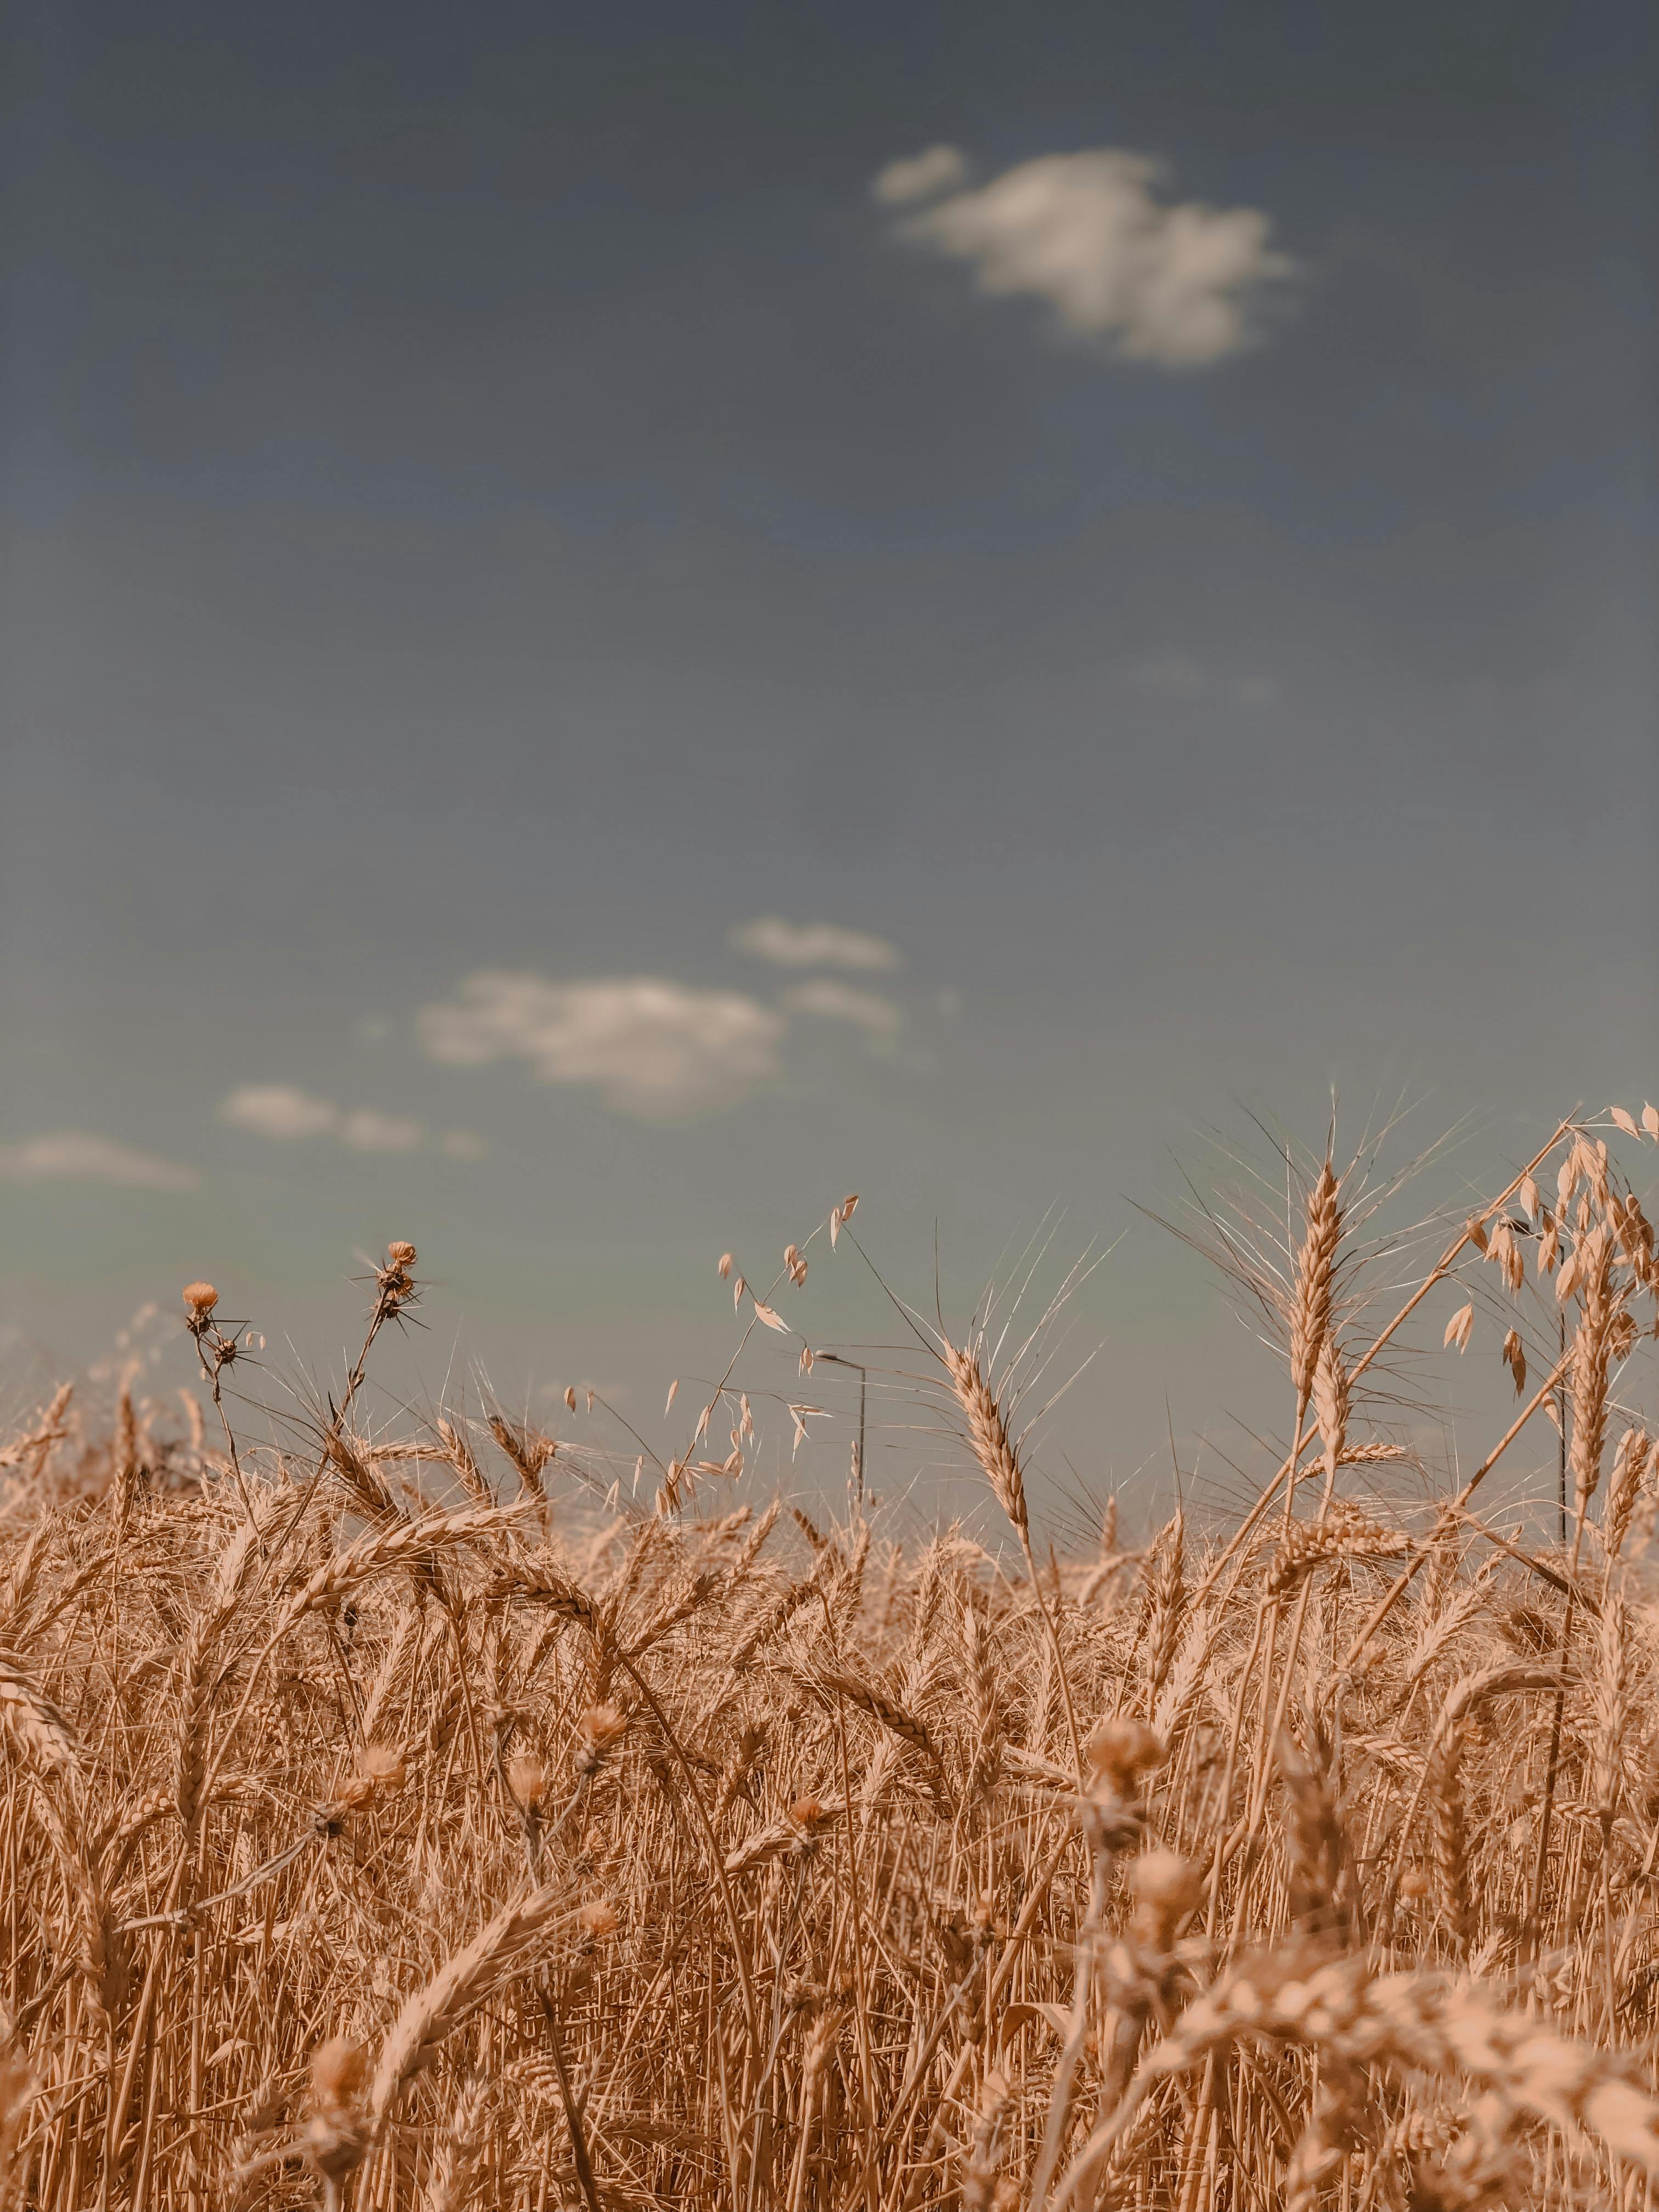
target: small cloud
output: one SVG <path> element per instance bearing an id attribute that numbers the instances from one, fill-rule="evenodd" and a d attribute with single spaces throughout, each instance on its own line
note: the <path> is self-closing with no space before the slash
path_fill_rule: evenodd
<path id="1" fill-rule="evenodd" d="M 1276 704 L 1280 696 L 1279 686 L 1272 678 L 1251 673 L 1222 678 L 1184 656 L 1171 654 L 1141 662 L 1132 672 L 1131 682 L 1146 696 L 1187 703 L 1211 701 L 1256 711 Z"/>
<path id="2" fill-rule="evenodd" d="M 1181 656 L 1170 655 L 1143 662 L 1134 670 L 1133 680 L 1137 689 L 1152 696 L 1187 701 L 1200 700 L 1206 696 L 1210 688 L 1208 676 L 1200 665 Z"/>
<path id="3" fill-rule="evenodd" d="M 422 1010 L 418 1031 L 431 1057 L 454 1066 L 478 1066 L 507 1057 L 526 1059 L 548 1084 L 595 1085 L 617 1108 L 646 1117 L 665 1117 L 731 1105 L 775 1077 L 784 1023 L 781 1016 L 743 994 L 696 990 L 659 978 L 613 979 L 560 986 L 533 973 L 487 970 L 466 977 L 455 1000 Z"/>
<path id="4" fill-rule="evenodd" d="M 302 1141 L 327 1133 L 351 1149 L 364 1152 L 410 1152 L 420 1146 L 423 1133 L 418 1121 L 363 1107 L 343 1115 L 336 1106 L 295 1086 L 279 1085 L 249 1085 L 232 1091 L 221 1103 L 221 1118 L 252 1133 L 279 1142 Z"/>
<path id="5" fill-rule="evenodd" d="M 380 1015 L 366 1015 L 356 1024 L 356 1034 L 360 1042 L 367 1043 L 375 1043 L 384 1042 L 392 1035 L 393 1024 L 388 1018 Z"/>
<path id="6" fill-rule="evenodd" d="M 419 1122 L 391 1115 L 369 1109 L 362 1109 L 349 1114 L 340 1124 L 339 1134 L 343 1144 L 359 1151 L 408 1152 L 418 1148 L 422 1133 Z"/>
<path id="7" fill-rule="evenodd" d="M 144 1153 L 118 1141 L 91 1133 L 65 1132 L 37 1137 L 15 1146 L 0 1146 L 0 1178 L 21 1182 L 62 1181 L 181 1193 L 197 1189 L 199 1179 L 192 1171 Z"/>
<path id="8" fill-rule="evenodd" d="M 902 1014 L 898 1006 L 883 994 L 824 977 L 799 986 L 786 994 L 783 1003 L 791 1012 L 850 1022 L 863 1028 L 872 1044 L 891 1044 L 902 1027 Z"/>
<path id="9" fill-rule="evenodd" d="M 901 964 L 897 949 L 880 938 L 829 923 L 794 924 L 777 916 L 764 916 L 733 928 L 727 941 L 737 949 L 783 967 L 837 967 L 857 970 L 885 970 Z"/>
<path id="10" fill-rule="evenodd" d="M 965 184 L 969 172 L 969 161 L 959 149 L 945 144 L 936 144 L 913 156 L 901 157 L 887 164 L 872 181 L 871 191 L 875 198 L 888 205 L 910 204 L 954 190 Z"/>
<path id="11" fill-rule="evenodd" d="M 1159 201 L 1162 166 L 1146 156 L 1117 148 L 1047 155 L 1018 165 L 977 188 L 946 176 L 945 160 L 955 149 L 935 148 L 881 170 L 872 189 L 889 204 L 908 205 L 924 197 L 933 201 L 899 220 L 902 236 L 972 264 L 981 289 L 994 295 L 1026 295 L 1046 300 L 1069 331 L 1109 340 L 1120 356 L 1173 368 L 1211 366 L 1254 343 L 1263 295 L 1295 272 L 1293 262 L 1269 245 L 1270 218 L 1259 210 Z"/>
<path id="12" fill-rule="evenodd" d="M 441 1139 L 441 1150 L 449 1158 L 463 1160 L 477 1160 L 486 1156 L 487 1147 L 482 1139 L 470 1132 L 456 1130 L 446 1133 Z"/>
<path id="13" fill-rule="evenodd" d="M 293 1141 L 310 1138 L 335 1127 L 339 1119 L 337 1107 L 295 1087 L 280 1085 L 246 1085 L 234 1091 L 221 1103 L 221 1118 L 264 1137 L 281 1141 Z"/>

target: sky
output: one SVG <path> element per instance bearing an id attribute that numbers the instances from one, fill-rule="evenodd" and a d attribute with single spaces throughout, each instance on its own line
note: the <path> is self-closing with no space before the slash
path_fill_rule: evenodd
<path id="1" fill-rule="evenodd" d="M 760 1281 L 853 1189 L 864 1249 L 898 1294 L 957 1327 L 1036 1237 L 1055 1268 L 1100 1258 L 1068 1310 L 1085 1376 L 1054 1418 L 1054 1455 L 1106 1485 L 1277 1407 L 1271 1370 L 1199 1260 L 1158 1226 L 1222 1137 L 1258 1146 L 1261 1116 L 1315 1144 L 1409 1104 L 1405 1152 L 1463 1129 L 1433 1197 L 1487 1181 L 1571 1108 L 1656 1092 L 1653 66 L 1644 8 L 1630 4 L 1001 4 L 283 7 L 20 0 L 4 58 L 0 763 L 0 1364 L 23 1377 L 100 1356 L 137 1310 L 205 1273 L 296 1376 L 338 1372 L 367 1254 L 408 1237 L 431 1277 L 418 1364 L 532 1407 L 574 1382 L 653 1421 L 668 1378 L 717 1370 L 733 1337 L 721 1251 Z M 818 1238 L 790 1322 L 809 1340 L 893 1343 L 898 1322 L 860 1261 Z M 757 1351 L 757 1394 L 789 1395 L 783 1344 Z"/>

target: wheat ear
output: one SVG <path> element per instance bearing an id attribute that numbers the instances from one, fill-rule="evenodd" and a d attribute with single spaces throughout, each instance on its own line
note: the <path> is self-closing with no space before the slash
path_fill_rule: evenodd
<path id="1" fill-rule="evenodd" d="M 19 1659 L 0 1650 L 0 1718 L 19 1744 L 41 1766 L 51 1771 L 77 1772 L 81 1756 L 75 1732 L 66 1717 L 39 1686 Z"/>
<path id="2" fill-rule="evenodd" d="M 407 1999 L 386 2037 L 369 2088 L 367 2110 L 376 2124 L 383 2124 L 398 2094 L 425 2057 L 489 1990 L 502 1971 L 555 1920 L 564 1900 L 562 1889 L 550 1884 L 509 1905 L 495 1916 L 468 1946 L 447 1960 L 428 1984 Z"/>
<path id="3" fill-rule="evenodd" d="M 1299 1427 L 1312 1394 L 1320 1352 L 1329 1331 L 1334 1266 L 1341 1226 L 1338 1179 L 1328 1158 L 1308 1198 L 1304 1237 L 1297 1258 L 1291 1303 L 1291 1362 Z"/>
<path id="4" fill-rule="evenodd" d="M 1030 1527 L 1023 1470 L 1016 1447 L 1010 1437 L 1000 1407 L 972 1350 L 946 1345 L 943 1355 L 956 1396 L 967 1421 L 970 1447 L 993 1492 L 1023 1542 L 1029 1548 Z"/>

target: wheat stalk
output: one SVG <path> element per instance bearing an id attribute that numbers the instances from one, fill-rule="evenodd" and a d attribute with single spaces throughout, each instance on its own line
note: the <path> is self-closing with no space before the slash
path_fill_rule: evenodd
<path id="1" fill-rule="evenodd" d="M 1295 1474 L 1324 1473 L 1319 1510 L 1262 1525 L 1291 1469 L 1271 1449 L 1231 1534 L 1185 1472 L 1172 1521 L 1128 1482 L 1074 1559 L 1040 1533 L 1035 1453 L 976 1332 L 945 1361 L 951 1413 L 1018 1542 L 1019 1564 L 906 1498 L 781 1500 L 769 1489 L 766 1370 L 710 1376 L 708 1418 L 729 1403 L 744 1466 L 708 1520 L 654 1514 L 631 1474 L 644 1439 L 584 1441 L 536 1468 L 540 1498 L 497 1510 L 453 1406 L 362 1434 L 361 1358 L 304 1458 L 234 1439 L 212 1456 L 159 1389 L 66 1433 L 65 1400 L 0 1443 L 0 2212 L 276 2203 L 468 2212 L 523 2202 L 677 2203 L 693 2212 L 928 2204 L 1200 2212 L 1211 2198 L 1299 2208 L 1622 2203 L 1656 2170 L 1659 1956 L 1643 1898 L 1655 1875 L 1659 1737 L 1648 1587 L 1655 1526 L 1652 1232 L 1597 1124 L 1554 1143 L 1547 1205 L 1524 1168 L 1408 1285 L 1364 1173 L 1315 1184 L 1286 1281 L 1265 1210 L 1256 1292 L 1282 1298 L 1310 1382 Z M 1426 1405 L 1431 1379 L 1401 1323 L 1486 1244 L 1487 1300 L 1516 1297 L 1522 1218 L 1545 1230 L 1568 1351 L 1457 1468 Z M 1510 1460 L 1548 1466 L 1550 1526 L 1534 1528 L 1524 1479 L 1502 1533 L 1471 1518 L 1472 1490 Z M 247 1348 L 198 1282 L 185 1324 L 211 1382 Z M 1413 1410 L 1413 1444 L 1353 1441 L 1365 1374 Z M 1566 1558 L 1553 1550 L 1554 1397 L 1562 1387 L 1577 1528 Z M 413 1254 L 398 1246 L 377 1271 L 368 1341 L 414 1297 Z M 1409 1462 L 1398 1511 L 1337 1497 L 1335 1476 Z M 1349 1334 L 1380 1288 L 1397 1318 L 1361 1346 Z M 1607 1127 L 1644 1146 L 1659 1133 L 1645 1109 Z M 810 1238 L 773 1291 L 787 1312 Z"/>

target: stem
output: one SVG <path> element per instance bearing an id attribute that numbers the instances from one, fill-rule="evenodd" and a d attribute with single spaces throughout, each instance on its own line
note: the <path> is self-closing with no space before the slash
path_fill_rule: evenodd
<path id="1" fill-rule="evenodd" d="M 228 1458 L 244 1510 L 251 1522 L 254 1518 L 252 1503 L 241 1468 L 235 1438 L 223 1404 L 221 1380 L 222 1362 L 210 1364 L 203 1344 L 204 1330 L 192 1329 L 199 1360 L 222 1424 Z"/>
<path id="2" fill-rule="evenodd" d="M 1570 1639 L 1576 1610 L 1576 1583 L 1589 1500 L 1588 1488 L 1582 1485 L 1570 1569 L 1570 1585 L 1564 1610 L 1559 1661 L 1559 1682 L 1555 1693 L 1539 1831 L 1539 1849 L 1534 1871 L 1524 1939 L 1528 1955 L 1534 1955 L 1539 1942 L 1554 1798 L 1559 1776 Z M 1566 1462 L 1565 1419 L 1560 1422 L 1559 1466 L 1562 1535 L 1565 1540 Z M 1561 1358 L 1556 1373 L 1564 1376 L 1566 1362 L 1565 1309 L 1560 1318 Z M 1565 1410 L 1565 1389 L 1563 1382 L 1560 1398 Z"/>
<path id="3" fill-rule="evenodd" d="M 331 1419 L 337 1431 L 353 1403 L 365 1377 L 368 1358 L 385 1322 L 398 1311 L 403 1301 L 382 1287 L 379 1291 L 364 1341 L 349 1376 L 338 1407 L 331 1408 Z M 270 1547 L 266 1564 L 283 1551 L 307 1510 L 329 1462 L 325 1445 L 285 1527 Z"/>
<path id="4" fill-rule="evenodd" d="M 866 2134 L 875 2133 L 875 2092 L 873 2061 L 870 2045 L 868 1991 L 866 1984 L 863 1921 L 860 1905 L 858 1854 L 852 1784 L 846 1737 L 844 1698 L 836 1695 L 836 1729 L 843 1793 L 848 1806 L 847 1824 L 849 1899 L 851 1908 L 854 1982 L 858 2008 L 860 2054 L 863 2083 Z M 874 2174 L 866 2172 L 866 2196 L 872 2212 L 875 2203 Z"/>
<path id="5" fill-rule="evenodd" d="M 1565 1368 L 1565 1358 L 1549 1376 L 1485 1460 L 1479 1466 L 1452 1503 L 1452 1512 L 1460 1513 L 1474 1491 L 1554 1389 Z M 1351 1670 L 1358 1657 L 1431 1555 L 1425 1548 L 1407 1563 L 1350 1646 L 1340 1671 L 1345 1674 Z"/>
<path id="6" fill-rule="evenodd" d="M 1566 1393 L 1565 1377 L 1567 1349 L 1566 1345 L 1565 1313 L 1564 1307 L 1559 1314 L 1559 1362 L 1556 1372 L 1561 1378 L 1558 1396 L 1558 1480 L 1559 1540 L 1564 1548 L 1566 1541 L 1567 1499 Z"/>
<path id="7" fill-rule="evenodd" d="M 740 1934 L 729 1881 L 715 1833 L 689 1760 L 660 1705 L 627 1655 L 618 1654 L 618 1664 L 627 1673 L 662 1729 L 665 1739 L 678 1761 L 702 1828 L 733 1946 L 751 2051 L 757 2051 L 760 2043 L 757 2003 L 746 1954 Z"/>
<path id="8" fill-rule="evenodd" d="M 564 2059 L 557 2013 L 546 1988 L 544 1973 L 538 1981 L 537 1992 L 547 2028 L 550 2051 L 572 2143 L 573 2160 L 588 2212 L 603 2212 L 586 2143 L 580 2105 L 574 2096 Z"/>

